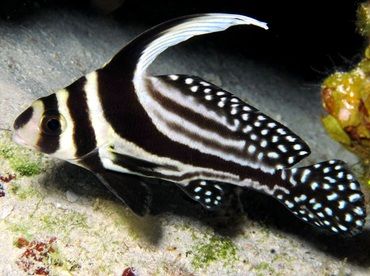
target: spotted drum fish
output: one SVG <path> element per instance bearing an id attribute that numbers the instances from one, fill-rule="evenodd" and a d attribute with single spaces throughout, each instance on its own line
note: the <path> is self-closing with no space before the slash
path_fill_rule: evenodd
<path id="1" fill-rule="evenodd" d="M 291 168 L 310 153 L 308 145 L 289 129 L 232 94 L 198 77 L 178 74 L 151 76 L 147 70 L 156 57 L 168 48 L 198 35 L 223 31 L 234 25 L 253 25 L 267 30 L 267 24 L 242 15 L 216 13 L 187 16 L 163 23 L 143 33 L 127 45 L 105 66 L 79 79 L 62 90 L 37 100 L 17 118 L 14 124 L 14 140 L 18 143 L 83 167 L 95 173 L 111 192 L 138 214 L 143 215 L 148 212 L 151 196 L 147 178 L 162 179 L 176 184 L 191 198 L 211 210 L 222 208 L 226 189 L 233 185 L 259 191 L 278 200 L 300 219 L 323 229 L 342 234 L 355 234 L 361 231 L 365 222 L 366 211 L 364 205 L 364 198 L 359 184 L 342 161 L 332 160 L 305 167 Z"/>

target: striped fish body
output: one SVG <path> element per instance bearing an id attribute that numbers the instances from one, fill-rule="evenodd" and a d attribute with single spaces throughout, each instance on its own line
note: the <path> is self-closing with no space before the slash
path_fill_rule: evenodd
<path id="1" fill-rule="evenodd" d="M 291 136 L 291 131 L 245 103 L 233 95 L 200 78 L 182 75 L 170 75 L 168 76 L 149 77 L 144 79 L 145 94 L 141 95 L 135 90 L 122 92 L 118 89 L 109 89 L 108 93 L 104 92 L 99 95 L 105 115 L 116 135 L 114 149 L 100 148 L 99 152 L 104 167 L 115 167 L 113 170 L 161 178 L 186 185 L 193 179 L 205 179 L 230 183 L 242 186 L 250 186 L 252 182 L 260 182 L 275 173 L 275 169 L 298 161 L 310 151 L 300 138 Z M 152 165 L 144 172 L 136 165 L 130 171 L 127 165 L 120 165 L 120 153 L 142 160 L 149 161 Z M 95 73 L 95 80 L 101 87 L 98 91 L 105 91 L 106 85 L 110 84 L 114 87 L 121 87 L 111 79 L 105 79 L 103 70 Z M 274 188 L 256 184 L 256 188 L 268 190 Z"/>
<path id="2" fill-rule="evenodd" d="M 291 167 L 311 152 L 305 142 L 290 130 L 232 94 L 198 77 L 185 75 L 151 76 L 146 69 L 160 53 L 170 47 L 197 35 L 224 30 L 233 25 L 255 25 L 266 29 L 266 24 L 244 16 L 225 14 L 206 14 L 189 16 L 164 23 L 144 33 L 125 47 L 104 67 L 81 78 L 61 91 L 38 100 L 15 120 L 15 141 L 93 171 L 112 192 L 138 214 L 145 214 L 150 206 L 150 188 L 146 183 L 148 178 L 157 178 L 176 183 L 192 198 L 210 210 L 222 207 L 227 189 L 232 185 L 254 189 L 273 196 L 303 220 L 319 227 L 336 233 L 355 234 L 362 229 L 366 214 L 363 197 L 357 182 L 341 161 L 333 160 L 302 168 Z"/>

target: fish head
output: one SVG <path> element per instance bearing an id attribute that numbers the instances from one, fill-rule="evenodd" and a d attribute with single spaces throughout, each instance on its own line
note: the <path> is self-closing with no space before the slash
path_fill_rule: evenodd
<path id="1" fill-rule="evenodd" d="M 65 90 L 61 90 L 55 93 L 37 100 L 17 117 L 14 123 L 13 141 L 21 145 L 63 160 L 69 160 L 76 159 L 76 150 L 73 144 L 73 131 L 74 125 L 68 113 L 68 109 L 66 105 L 66 99 L 69 93 Z"/>

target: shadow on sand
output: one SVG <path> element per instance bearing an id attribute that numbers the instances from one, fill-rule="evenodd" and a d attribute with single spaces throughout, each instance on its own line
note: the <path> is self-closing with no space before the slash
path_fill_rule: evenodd
<path id="1" fill-rule="evenodd" d="M 162 236 L 161 224 L 157 218 L 160 214 L 169 213 L 179 217 L 197 221 L 214 229 L 215 233 L 232 238 L 242 233 L 243 221 L 244 216 L 251 220 L 264 225 L 273 231 L 292 236 L 327 254 L 351 264 L 366 268 L 370 268 L 370 231 L 366 230 L 361 234 L 354 237 L 344 237 L 321 232 L 316 228 L 312 227 L 293 216 L 284 206 L 272 198 L 251 190 L 234 189 L 229 196 L 229 203 L 227 208 L 219 212 L 208 212 L 198 204 L 189 198 L 173 183 L 154 180 L 149 183 L 153 193 L 153 199 L 151 207 L 152 215 L 145 218 L 140 218 L 130 213 L 129 225 L 132 231 L 137 231 L 146 237 L 147 242 L 154 246 L 158 244 Z M 67 163 L 63 163 L 55 170 L 56 173 L 46 175 L 40 183 L 49 189 L 70 190 L 77 194 L 93 198 L 114 199 L 108 190 L 90 173 Z M 240 192 L 240 201 L 237 199 Z"/>

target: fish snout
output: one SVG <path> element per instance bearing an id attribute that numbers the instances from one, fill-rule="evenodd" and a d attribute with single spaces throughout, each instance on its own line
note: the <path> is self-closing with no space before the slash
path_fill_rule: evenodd
<path id="1" fill-rule="evenodd" d="M 14 130 L 16 130 L 20 129 L 24 126 L 31 120 L 33 113 L 33 107 L 31 106 L 28 108 L 16 118 L 16 119 L 13 126 Z"/>
<path id="2" fill-rule="evenodd" d="M 39 127 L 38 127 L 41 114 L 42 110 L 35 109 L 34 105 L 29 107 L 18 116 L 14 122 L 13 127 L 14 128 L 13 137 L 12 137 L 14 142 L 21 145 L 30 147 L 34 147 L 37 142 L 39 135 Z"/>

